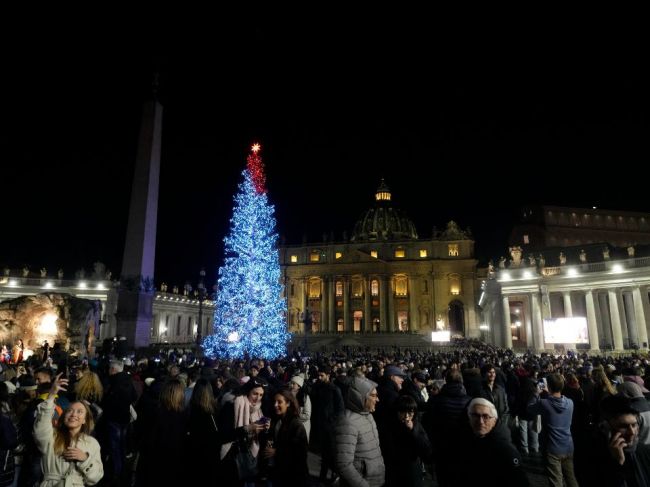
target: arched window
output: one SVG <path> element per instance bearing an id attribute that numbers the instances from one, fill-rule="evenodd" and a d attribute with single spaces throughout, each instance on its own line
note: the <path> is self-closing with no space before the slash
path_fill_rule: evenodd
<path id="1" fill-rule="evenodd" d="M 378 280 L 375 279 L 371 281 L 371 295 L 376 297 L 377 296 L 379 295 L 379 284 Z"/>
<path id="2" fill-rule="evenodd" d="M 339 318 L 337 321 L 337 332 L 343 332 L 344 330 L 344 322 L 343 318 Z"/>
<path id="3" fill-rule="evenodd" d="M 341 281 L 337 281 L 335 286 L 336 290 L 336 296 L 343 296 L 343 282 Z"/>

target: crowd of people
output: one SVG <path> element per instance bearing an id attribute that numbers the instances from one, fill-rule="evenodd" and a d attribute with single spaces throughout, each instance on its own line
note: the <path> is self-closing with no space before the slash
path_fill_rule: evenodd
<path id="1" fill-rule="evenodd" d="M 36 354 L 24 362 L 4 361 L 0 381 L 0 486 L 165 485 L 283 486 L 336 485 L 355 487 L 421 486 L 428 477 L 443 487 L 474 485 L 527 486 L 530 481 L 522 465 L 527 457 L 543 462 L 549 485 L 650 486 L 650 407 L 648 403 L 650 367 L 644 356 L 599 357 L 582 354 L 518 354 L 470 340 L 462 340 L 441 352 L 347 350 L 313 354 L 297 353 L 281 359 L 211 360 L 176 350 L 142 356 L 99 355 L 89 358 Z M 309 477 L 308 451 L 316 453 L 321 462 L 318 479 Z"/>

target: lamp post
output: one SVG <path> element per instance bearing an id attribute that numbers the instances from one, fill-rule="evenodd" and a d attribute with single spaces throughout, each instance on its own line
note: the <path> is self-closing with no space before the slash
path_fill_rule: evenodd
<path id="1" fill-rule="evenodd" d="M 204 269 L 202 268 L 199 274 L 200 278 L 199 282 L 197 286 L 199 306 L 198 313 L 198 321 L 196 337 L 196 342 L 197 346 L 200 346 L 202 336 L 201 334 L 202 324 L 203 306 L 203 302 L 206 296 L 206 291 L 204 283 L 204 278 L 206 274 Z"/>

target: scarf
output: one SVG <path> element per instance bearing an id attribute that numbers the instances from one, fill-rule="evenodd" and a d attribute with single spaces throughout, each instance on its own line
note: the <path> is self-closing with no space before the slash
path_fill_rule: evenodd
<path id="1" fill-rule="evenodd" d="M 259 420 L 262 416 L 261 407 L 261 402 L 255 405 L 251 405 L 247 396 L 237 396 L 234 401 L 234 424 L 235 428 L 238 428 L 246 426 Z M 255 458 L 258 455 L 260 446 L 256 435 L 250 442 L 249 447 L 251 453 Z M 220 455 L 221 459 L 225 458 L 232 446 L 233 442 L 222 444 Z"/>

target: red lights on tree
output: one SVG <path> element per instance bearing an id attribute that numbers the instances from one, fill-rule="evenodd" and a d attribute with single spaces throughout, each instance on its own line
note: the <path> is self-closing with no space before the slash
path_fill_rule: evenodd
<path id="1" fill-rule="evenodd" d="M 266 192 L 265 183 L 266 179 L 264 171 L 264 167 L 260 153 L 261 147 L 259 143 L 254 143 L 251 148 L 251 152 L 247 158 L 247 169 L 251 175 L 254 186 L 257 193 L 261 194 Z"/>

